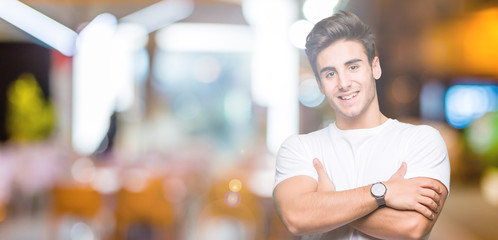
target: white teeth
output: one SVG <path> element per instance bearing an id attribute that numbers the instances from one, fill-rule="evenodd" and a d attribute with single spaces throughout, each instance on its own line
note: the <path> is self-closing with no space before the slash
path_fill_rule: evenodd
<path id="1" fill-rule="evenodd" d="M 355 93 L 351 94 L 352 95 L 341 97 L 343 96 L 339 97 L 344 100 L 348 100 L 356 96 L 357 94 L 358 93 Z"/>

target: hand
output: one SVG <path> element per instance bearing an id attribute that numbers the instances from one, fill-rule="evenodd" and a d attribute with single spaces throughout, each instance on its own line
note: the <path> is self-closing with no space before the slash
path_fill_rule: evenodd
<path id="1" fill-rule="evenodd" d="M 321 162 L 316 158 L 313 160 L 313 164 L 318 174 L 318 181 L 317 192 L 322 192 L 335 191 L 335 187 L 333 183 L 325 171 Z"/>
<path id="2" fill-rule="evenodd" d="M 387 206 L 399 210 L 413 210 L 419 212 L 428 219 L 433 220 L 435 215 L 438 211 L 440 203 L 440 195 L 442 191 L 439 186 L 434 183 L 434 181 L 426 178 L 420 178 L 404 179 L 404 175 L 406 174 L 407 167 L 404 161 L 396 173 L 395 172 L 388 181 L 384 183 L 388 189 L 385 198 Z"/>

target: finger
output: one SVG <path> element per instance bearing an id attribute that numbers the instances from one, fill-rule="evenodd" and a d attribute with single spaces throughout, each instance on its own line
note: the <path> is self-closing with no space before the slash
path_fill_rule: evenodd
<path id="1" fill-rule="evenodd" d="M 318 176 L 318 183 L 317 190 L 318 192 L 327 191 L 335 191 L 335 187 L 333 183 L 330 179 L 328 175 L 325 171 L 321 162 L 316 158 L 313 160 L 313 164 L 317 172 Z"/>
<path id="2" fill-rule="evenodd" d="M 439 194 L 435 191 L 431 189 L 423 188 L 420 190 L 420 194 L 425 197 L 432 199 L 438 206 L 440 203 L 440 199 L 441 199 Z"/>
<path id="3" fill-rule="evenodd" d="M 425 188 L 428 188 L 433 190 L 439 194 L 442 194 L 442 190 L 441 187 L 432 180 L 426 180 L 422 186 Z"/>
<path id="4" fill-rule="evenodd" d="M 402 162 L 402 164 L 398 170 L 398 173 L 400 177 L 404 177 L 406 173 L 407 169 L 407 165 L 406 162 Z"/>
<path id="5" fill-rule="evenodd" d="M 321 162 L 316 158 L 314 159 L 313 160 L 313 164 L 318 174 L 319 179 L 323 178 L 328 177 L 326 174 L 326 173 Z"/>
<path id="6" fill-rule="evenodd" d="M 438 211 L 438 207 L 439 205 L 433 200 L 431 198 L 420 196 L 418 200 L 418 202 L 422 204 L 431 210 L 432 212 L 437 213 Z"/>
<path id="7" fill-rule="evenodd" d="M 415 211 L 416 211 L 420 213 L 425 217 L 432 221 L 433 219 L 434 221 L 434 215 L 433 211 L 432 211 L 424 205 L 420 204 L 417 204 L 416 208 L 415 206 Z"/>
<path id="8" fill-rule="evenodd" d="M 421 178 L 413 178 L 417 185 L 421 187 L 431 189 L 435 191 L 439 194 L 442 194 L 443 192 L 443 188 L 442 186 L 437 180 L 428 178 L 424 178 L 420 177 Z"/>
<path id="9" fill-rule="evenodd" d="M 318 174 L 318 181 L 325 181 L 325 179 L 329 179 L 329 177 L 325 171 L 322 164 L 318 158 L 314 158 L 316 159 L 313 159 L 313 165 L 315 168 L 315 169 Z"/>

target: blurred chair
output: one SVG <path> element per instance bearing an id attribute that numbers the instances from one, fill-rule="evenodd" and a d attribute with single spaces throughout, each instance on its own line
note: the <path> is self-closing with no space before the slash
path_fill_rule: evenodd
<path id="1" fill-rule="evenodd" d="M 90 218 L 96 215 L 100 208 L 102 203 L 100 193 L 93 189 L 89 187 L 64 187 L 60 186 L 53 189 L 53 210 L 55 215 L 70 214 Z"/>
<path id="2" fill-rule="evenodd" d="M 164 185 L 164 179 L 160 178 L 154 178 L 148 180 L 144 188 L 137 191 L 131 191 L 123 188 L 117 193 L 115 213 L 116 225 L 114 239 L 138 239 L 142 240 L 151 239 L 176 239 L 177 230 L 175 226 L 175 216 L 173 206 L 166 198 L 167 190 Z"/>
<path id="3" fill-rule="evenodd" d="M 99 192 L 93 189 L 88 185 L 57 185 L 52 189 L 51 194 L 52 202 L 49 217 L 50 227 L 48 239 L 64 239 L 68 237 L 70 233 L 63 228 L 67 227 L 67 222 L 75 222 L 73 223 L 87 226 L 89 233 L 99 239 L 100 234 L 99 230 L 95 223 L 98 221 L 99 214 L 102 209 L 103 202 L 102 197 Z"/>
<path id="4" fill-rule="evenodd" d="M 7 213 L 6 206 L 3 204 L 5 203 L 0 202 L 0 223 L 4 222 L 4 219 L 5 221 L 7 217 Z"/>

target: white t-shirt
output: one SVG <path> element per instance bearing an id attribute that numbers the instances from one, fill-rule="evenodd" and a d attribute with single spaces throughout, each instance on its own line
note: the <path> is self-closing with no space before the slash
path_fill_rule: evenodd
<path id="1" fill-rule="evenodd" d="M 413 125 L 397 121 L 389 118 L 385 123 L 376 127 L 367 129 L 339 130 L 334 123 L 323 129 L 307 134 L 291 136 L 283 143 L 277 155 L 275 184 L 274 188 L 285 179 L 300 175 L 306 175 L 318 181 L 318 176 L 311 161 L 317 157 L 322 163 L 328 175 L 334 183 L 337 191 L 347 190 L 368 185 L 381 181 L 387 181 L 399 168 L 402 162 L 407 162 L 407 172 L 404 178 L 425 177 L 436 179 L 443 183 L 449 191 L 450 187 L 450 165 L 445 142 L 437 130 L 429 126 L 423 125 Z M 346 225 L 327 233 L 303 237 L 303 239 L 375 239 Z"/>

